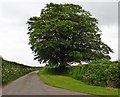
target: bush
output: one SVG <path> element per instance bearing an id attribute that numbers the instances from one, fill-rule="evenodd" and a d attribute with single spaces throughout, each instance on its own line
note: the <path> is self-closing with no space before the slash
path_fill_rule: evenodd
<path id="1" fill-rule="evenodd" d="M 63 75 L 67 74 L 67 69 L 69 68 L 64 68 L 54 67 L 50 67 L 46 66 L 42 69 L 42 73 L 54 74 Z"/>
<path id="2" fill-rule="evenodd" d="M 70 76 L 78 80 L 81 80 L 89 84 L 101 86 L 114 87 L 119 87 L 120 83 L 120 71 L 118 66 L 120 65 L 116 62 L 112 62 L 105 60 L 107 59 L 101 59 L 103 60 L 99 60 L 92 62 L 91 63 L 77 66 L 70 67 L 68 72 L 69 76 Z"/>
<path id="3" fill-rule="evenodd" d="M 12 81 L 13 80 L 14 80 L 32 71 L 33 71 L 33 69 L 27 66 L 13 62 L 5 60 L 3 60 L 2 63 L 2 84 L 4 85 Z"/>

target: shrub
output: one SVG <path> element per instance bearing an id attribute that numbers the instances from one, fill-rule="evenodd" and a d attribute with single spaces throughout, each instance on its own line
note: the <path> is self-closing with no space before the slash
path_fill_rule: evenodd
<path id="1" fill-rule="evenodd" d="M 33 69 L 27 66 L 13 62 L 5 60 L 3 60 L 2 63 L 2 84 L 4 85 L 12 81 L 13 80 L 14 80 L 32 71 L 33 71 Z"/>
<path id="2" fill-rule="evenodd" d="M 68 68 L 64 68 L 62 69 L 58 67 L 50 67 L 46 66 L 42 69 L 42 73 L 54 74 L 63 75 L 67 74 L 67 72 Z"/>
<path id="3" fill-rule="evenodd" d="M 74 66 L 70 67 L 68 72 L 69 76 L 70 76 L 78 80 L 81 80 L 89 84 L 101 86 L 115 87 L 119 87 L 120 83 L 120 71 L 118 66 L 120 65 L 116 62 L 111 62 L 105 59 L 101 59 L 103 60 L 98 60 L 90 63 L 88 64 L 78 65 L 80 66 Z"/>

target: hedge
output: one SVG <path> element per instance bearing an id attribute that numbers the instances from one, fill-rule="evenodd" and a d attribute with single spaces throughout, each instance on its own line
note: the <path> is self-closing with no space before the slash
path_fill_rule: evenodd
<path id="1" fill-rule="evenodd" d="M 68 72 L 69 76 L 70 76 L 78 80 L 81 80 L 89 84 L 100 86 L 113 87 L 119 87 L 120 85 L 120 73 L 119 64 L 120 66 L 119 62 L 112 62 L 108 61 L 105 59 L 101 60 L 100 60 L 92 62 L 88 64 L 85 64 L 77 66 L 73 66 L 69 68 Z"/>
<path id="2" fill-rule="evenodd" d="M 5 60 L 3 60 L 2 63 L 2 85 L 4 85 L 22 76 L 32 71 L 34 70 L 30 67 L 26 66 L 22 64 L 18 64 L 18 63 Z"/>

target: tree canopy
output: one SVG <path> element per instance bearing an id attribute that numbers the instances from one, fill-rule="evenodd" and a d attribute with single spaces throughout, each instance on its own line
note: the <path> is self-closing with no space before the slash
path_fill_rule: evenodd
<path id="1" fill-rule="evenodd" d="M 79 63 L 84 62 L 88 62 L 92 60 L 95 60 L 103 58 L 108 58 L 110 59 L 109 53 L 114 51 L 108 46 L 108 45 L 101 41 L 101 33 L 98 27 L 98 22 L 96 18 L 92 17 L 92 16 L 89 11 L 84 10 L 81 6 L 73 4 L 57 4 L 49 3 L 51 4 L 47 4 L 45 8 L 41 10 L 41 13 L 39 17 L 35 16 L 30 18 L 27 22 L 28 26 L 29 43 L 31 46 L 32 51 L 35 53 L 35 59 L 36 59 L 40 62 L 49 62 L 56 65 L 61 66 L 65 66 L 69 64 L 70 63 L 77 62 Z"/>

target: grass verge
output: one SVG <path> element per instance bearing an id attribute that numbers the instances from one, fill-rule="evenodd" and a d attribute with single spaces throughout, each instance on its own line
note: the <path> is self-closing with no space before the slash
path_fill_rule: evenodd
<path id="1" fill-rule="evenodd" d="M 43 73 L 39 72 L 39 77 L 40 75 L 41 80 L 43 80 L 43 82 L 49 85 L 57 87 L 66 89 L 79 92 L 85 93 L 89 94 L 98 95 L 102 97 L 110 97 L 108 96 L 113 97 L 119 97 L 118 94 L 119 94 L 118 91 L 120 89 L 115 88 L 111 88 L 105 87 L 96 86 L 88 85 L 80 81 L 74 79 L 70 77 L 61 75 L 55 75 Z"/>

